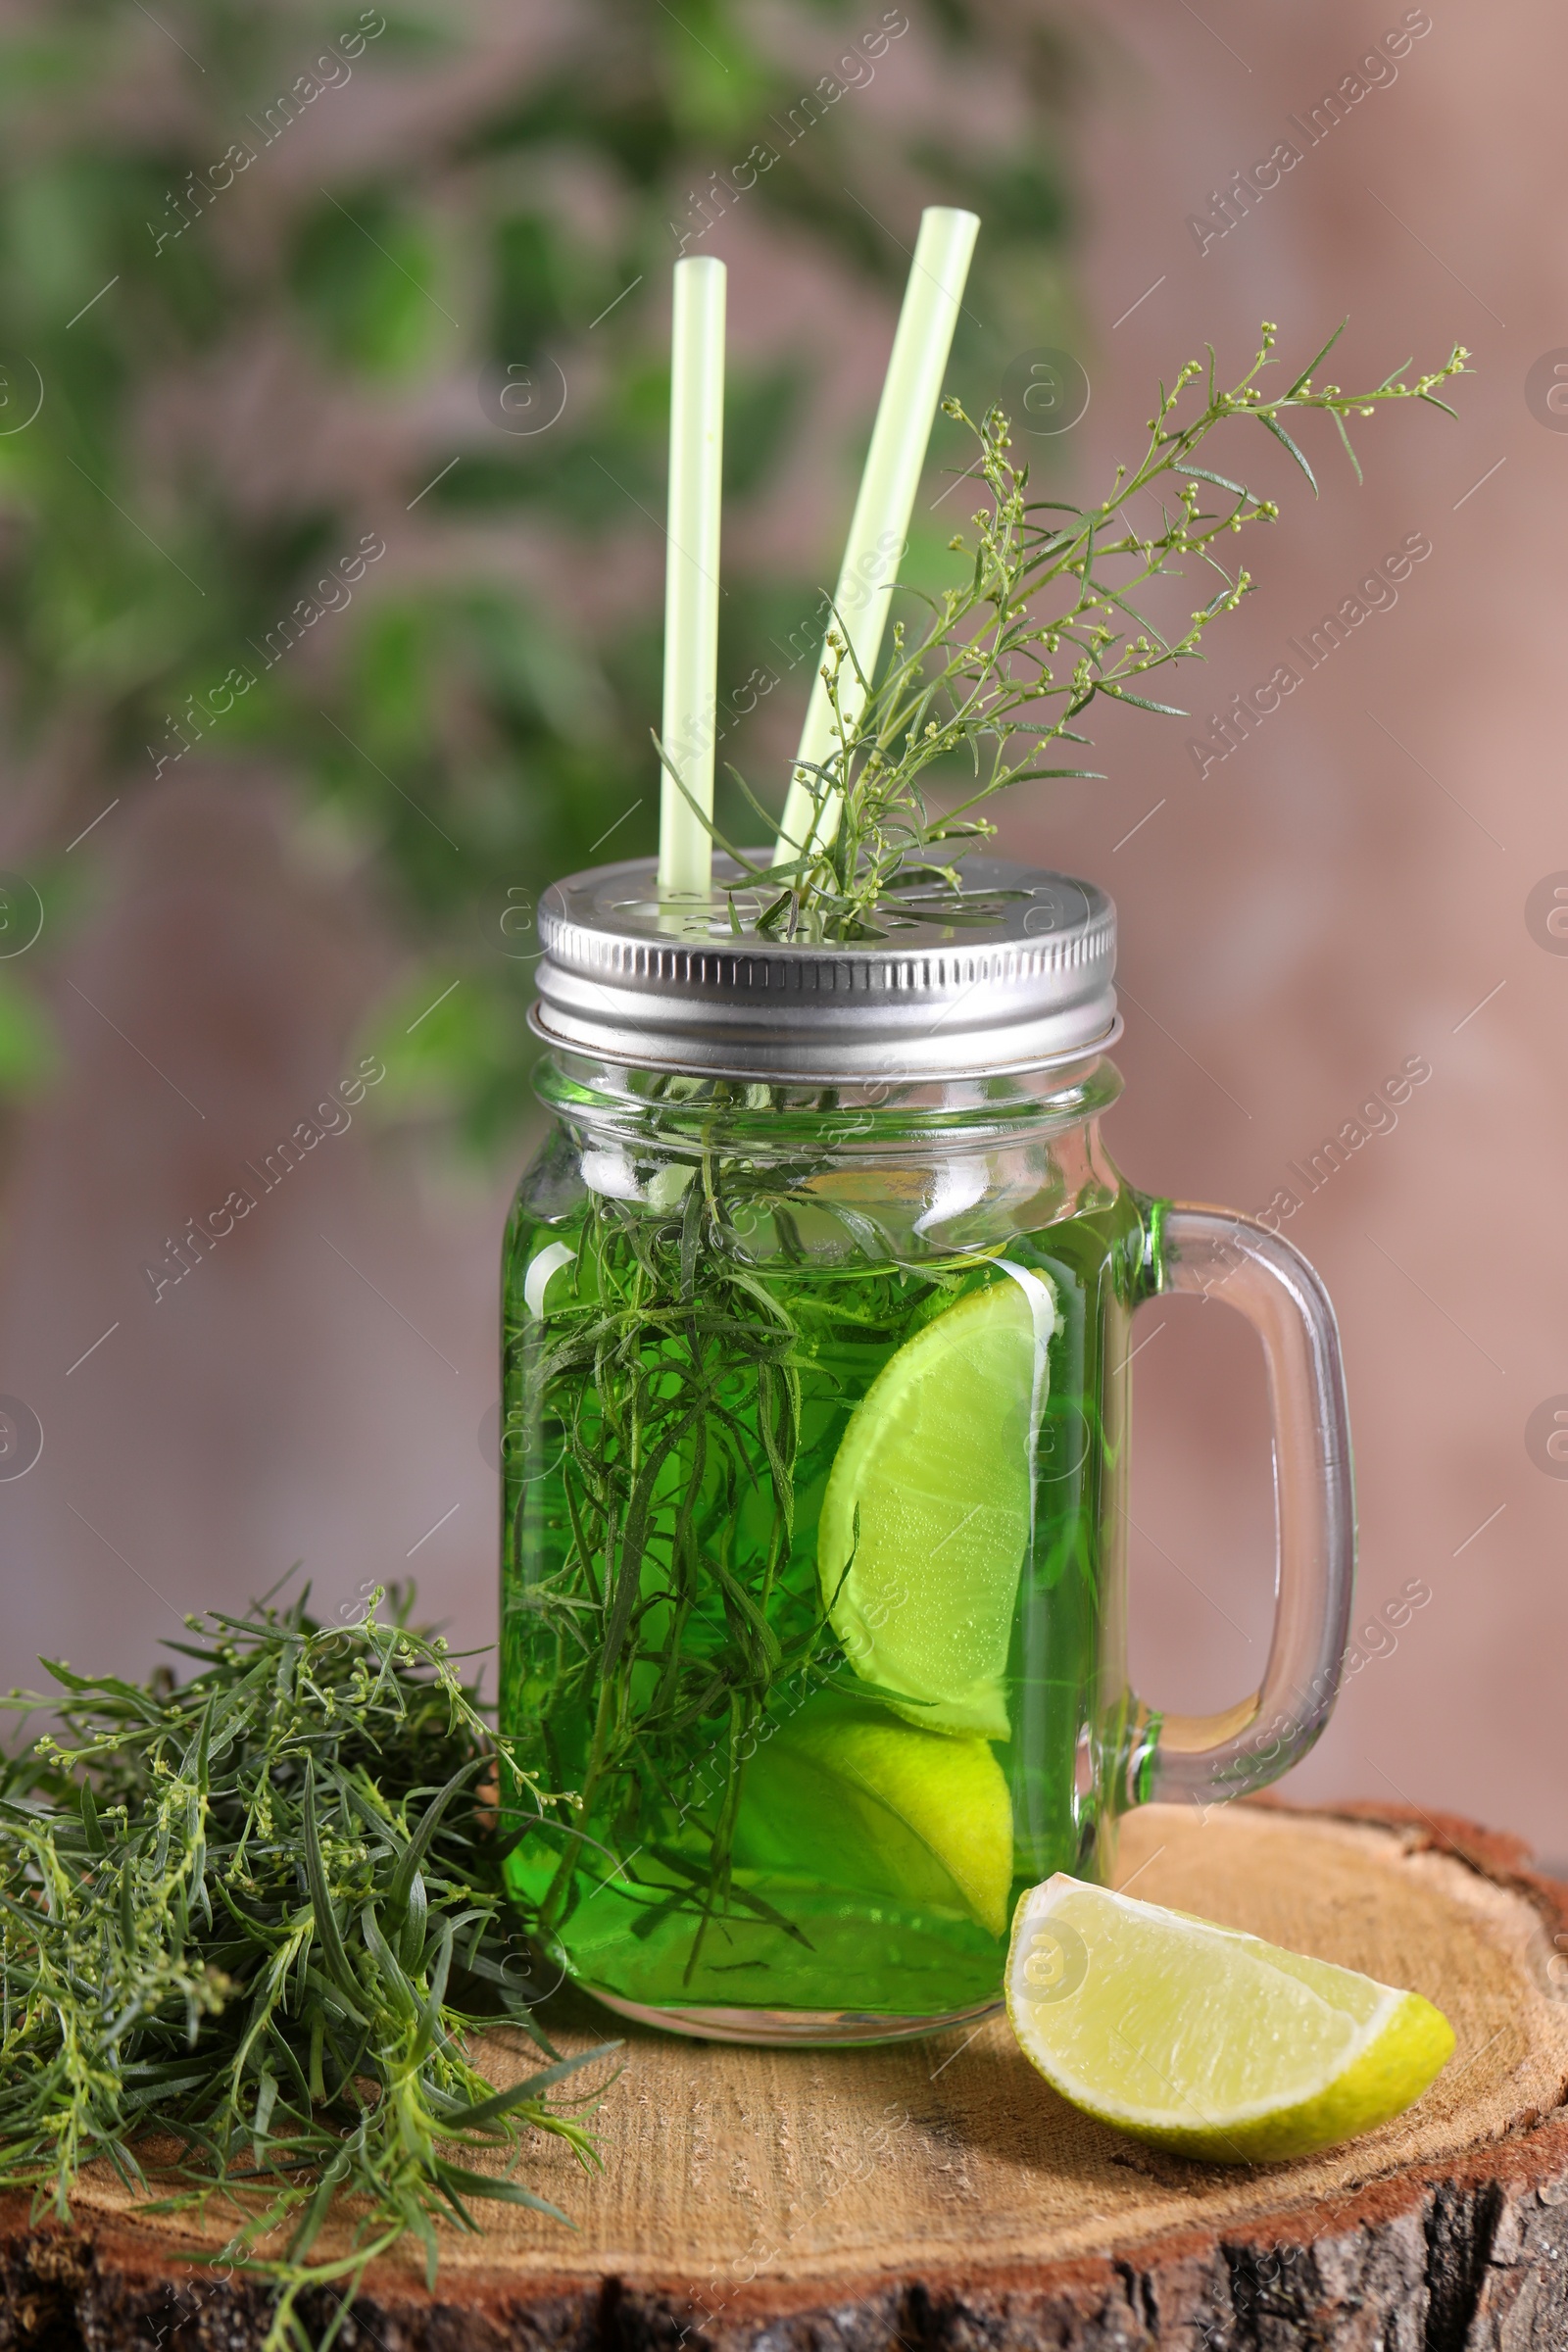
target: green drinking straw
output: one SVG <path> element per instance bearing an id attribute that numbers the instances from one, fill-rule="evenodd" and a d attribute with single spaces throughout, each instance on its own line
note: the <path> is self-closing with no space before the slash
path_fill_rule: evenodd
<path id="1" fill-rule="evenodd" d="M 681 780 L 662 770 L 658 883 L 662 893 L 708 895 L 711 876 L 711 838 L 697 810 L 711 816 L 713 798 L 726 272 L 723 263 L 711 257 L 692 257 L 674 266 L 662 731 L 663 752 Z"/>
<path id="2" fill-rule="evenodd" d="M 844 728 L 852 727 L 865 699 L 855 670 L 872 678 L 936 412 L 979 221 L 969 211 L 932 207 L 924 212 L 838 583 L 835 617 L 828 623 L 846 637 L 855 662 L 846 655 L 837 681 Z M 817 811 L 815 768 L 830 760 L 837 747 L 837 723 L 819 662 L 774 855 L 775 863 L 787 863 L 804 850 L 830 844 L 838 826 L 838 795 L 830 795 Z"/>

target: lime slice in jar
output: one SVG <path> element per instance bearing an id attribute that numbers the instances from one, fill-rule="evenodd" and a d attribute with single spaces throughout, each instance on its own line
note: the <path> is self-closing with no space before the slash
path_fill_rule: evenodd
<path id="1" fill-rule="evenodd" d="M 1045 1276 L 1019 1272 L 972 1293 L 934 1318 L 890 1358 L 849 1419 L 827 1484 L 819 1525 L 817 1568 L 830 1623 L 854 1673 L 921 1729 L 1004 1740 L 1011 1736 L 1004 1681 L 1020 1572 L 1031 1535 L 1032 1458 L 1047 1384 L 1046 1345 L 1056 1309 Z"/>
<path id="2" fill-rule="evenodd" d="M 805 1876 L 854 1889 L 861 1898 L 892 1897 L 907 1908 L 966 1912 L 994 1937 L 1006 1936 L 1012 1866 L 1012 1815 L 1006 1779 L 986 1740 L 912 1730 L 876 1706 L 818 1692 L 765 1740 L 746 1768 L 735 1844 L 736 1860 L 781 1878 Z"/>

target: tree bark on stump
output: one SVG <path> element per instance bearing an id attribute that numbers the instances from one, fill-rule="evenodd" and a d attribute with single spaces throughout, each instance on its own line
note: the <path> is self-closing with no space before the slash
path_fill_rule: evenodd
<path id="1" fill-rule="evenodd" d="M 338 2338 L 350 2352 L 1522 2352 L 1568 2344 L 1568 1888 L 1532 1872 L 1522 1845 L 1452 1819 L 1366 1806 L 1315 1813 L 1261 1802 L 1208 1813 L 1150 1807 L 1127 1823 L 1120 1876 L 1139 1892 L 1422 1991 L 1451 2016 L 1459 2047 L 1438 2083 L 1408 2115 L 1345 2147 L 1270 2168 L 1201 2166 L 1141 2147 L 1064 2107 L 1020 2056 L 1003 2020 L 924 2041 L 850 2051 L 744 2050 L 627 2029 L 623 2070 L 599 2110 L 604 2173 L 583 2177 L 555 2141 L 530 2151 L 524 2176 L 574 2216 L 576 2232 L 503 2207 L 480 2241 L 451 2238 L 433 2293 L 412 2260 L 383 2262 L 366 2279 Z M 190 2227 L 148 2216 L 110 2182 L 91 2181 L 69 2229 L 32 2222 L 24 2198 L 0 2202 L 0 2352 L 118 2351 L 246 2352 L 265 2338 L 271 2307 L 266 2289 L 192 2265 Z M 604 2013 L 563 1997 L 552 2030 L 566 2048 L 605 2038 Z M 503 2082 L 529 2062 L 496 2038 L 485 2064 Z M 320 2293 L 305 2309 L 317 2333 L 335 2316 L 335 2297 Z"/>

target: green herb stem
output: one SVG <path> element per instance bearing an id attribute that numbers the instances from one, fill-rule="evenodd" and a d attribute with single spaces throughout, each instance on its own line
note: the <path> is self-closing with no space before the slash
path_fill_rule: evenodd
<path id="1" fill-rule="evenodd" d="M 320 1625 L 298 1603 L 188 1620 L 186 1682 L 161 1669 L 146 1686 L 51 1667 L 65 1701 L 12 1693 L 12 1707 L 56 1707 L 66 1738 L 40 1738 L 0 1770 L 0 2185 L 24 2186 L 64 2221 L 81 2166 L 106 2157 L 130 2185 L 159 2191 L 156 2211 L 197 2213 L 219 2191 L 240 2217 L 220 2258 L 272 2281 L 277 2298 L 269 2344 L 311 2346 L 298 2306 L 305 2288 L 348 2281 L 412 2231 L 434 2278 L 440 2222 L 472 2231 L 478 2198 L 558 2211 L 511 2175 L 531 2130 L 562 2137 L 585 2165 L 595 2161 L 588 2130 L 551 2095 L 571 2073 L 615 2046 L 559 2059 L 515 1982 L 526 1954 L 503 1886 L 495 1815 L 475 1803 L 474 1780 L 498 1764 L 536 1794 L 440 1641 L 412 1630 L 398 1595 L 384 1616 L 378 1592 L 360 1624 Z M 550 2062 L 500 2093 L 473 2063 L 469 2036 L 494 2026 L 519 2028 Z M 356 2200 L 348 2244 L 319 2259 L 314 2249 L 338 2192 Z M 474 2171 L 473 2156 L 510 2158 L 506 2172 Z"/>
<path id="2" fill-rule="evenodd" d="M 996 909 L 984 893 L 965 892 L 959 860 L 997 830 L 981 809 L 1000 791 L 1028 780 L 1098 777 L 1099 770 L 1046 763 L 1090 742 L 1075 722 L 1100 699 L 1178 717 L 1189 713 L 1134 690 L 1157 671 L 1201 655 L 1210 624 L 1239 606 L 1253 579 L 1214 552 L 1223 535 L 1278 517 L 1279 506 L 1239 480 L 1197 464 L 1193 455 L 1218 427 L 1253 422 L 1288 454 L 1317 495 L 1317 476 L 1283 417 L 1317 411 L 1331 417 L 1359 481 L 1361 469 L 1345 421 L 1409 400 L 1453 414 L 1439 389 L 1466 369 L 1467 351 L 1457 344 L 1444 365 L 1407 381 L 1401 368 L 1365 393 L 1311 382 L 1344 325 L 1281 393 L 1268 397 L 1257 379 L 1273 365 L 1277 328 L 1265 320 L 1252 366 L 1228 391 L 1217 386 L 1215 361 L 1189 361 L 1159 393 L 1141 461 L 1118 467 L 1109 493 L 1092 508 L 1030 497 L 1030 467 L 1013 463 L 1007 418 L 994 408 L 978 425 L 951 399 L 946 412 L 971 426 L 980 446 L 976 470 L 990 501 L 949 546 L 969 562 L 966 580 L 924 602 L 931 617 L 913 636 L 896 622 L 891 655 L 868 694 L 842 629 L 830 629 L 825 676 L 836 719 L 837 749 L 808 776 L 816 813 L 801 855 L 761 867 L 705 821 L 743 870 L 729 888 L 733 918 L 766 935 L 816 942 L 881 938 L 938 911 L 943 922 L 989 919 Z M 1184 626 L 1164 634 L 1145 605 L 1145 590 L 1196 566 L 1215 583 Z M 954 801 L 953 780 L 966 769 L 972 781 Z"/>

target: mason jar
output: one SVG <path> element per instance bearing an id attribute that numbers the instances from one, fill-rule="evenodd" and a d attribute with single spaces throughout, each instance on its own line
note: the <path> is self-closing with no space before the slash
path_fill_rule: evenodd
<path id="1" fill-rule="evenodd" d="M 1313 1743 L 1334 1702 L 1351 1597 L 1353 1520 L 1346 1399 L 1334 1314 L 1319 1280 L 1292 1245 L 1245 1215 L 1169 1203 L 1125 1182 L 1100 1132 L 1116 1096 L 1115 909 L 1094 885 L 995 860 L 966 860 L 964 921 L 911 891 L 884 936 L 849 944 L 773 941 L 752 929 L 763 902 L 661 898 L 648 860 L 596 869 L 553 886 L 540 905 L 539 1087 L 552 1129 L 518 1188 L 504 1243 L 502 1727 L 517 1765 L 507 1790 L 510 1882 L 535 1935 L 582 1988 L 623 2014 L 710 2038 L 833 2042 L 935 2032 L 995 2008 L 1017 1896 L 1054 1870 L 1104 1879 L 1120 1814 L 1147 1799 L 1223 1800 L 1271 1782 Z M 1163 1716 L 1128 1689 L 1124 1518 L 1133 1316 L 1160 1293 L 1199 1289 L 1242 1311 L 1259 1332 L 1273 1407 L 1278 1519 L 1277 1618 L 1260 1689 L 1217 1717 Z"/>

